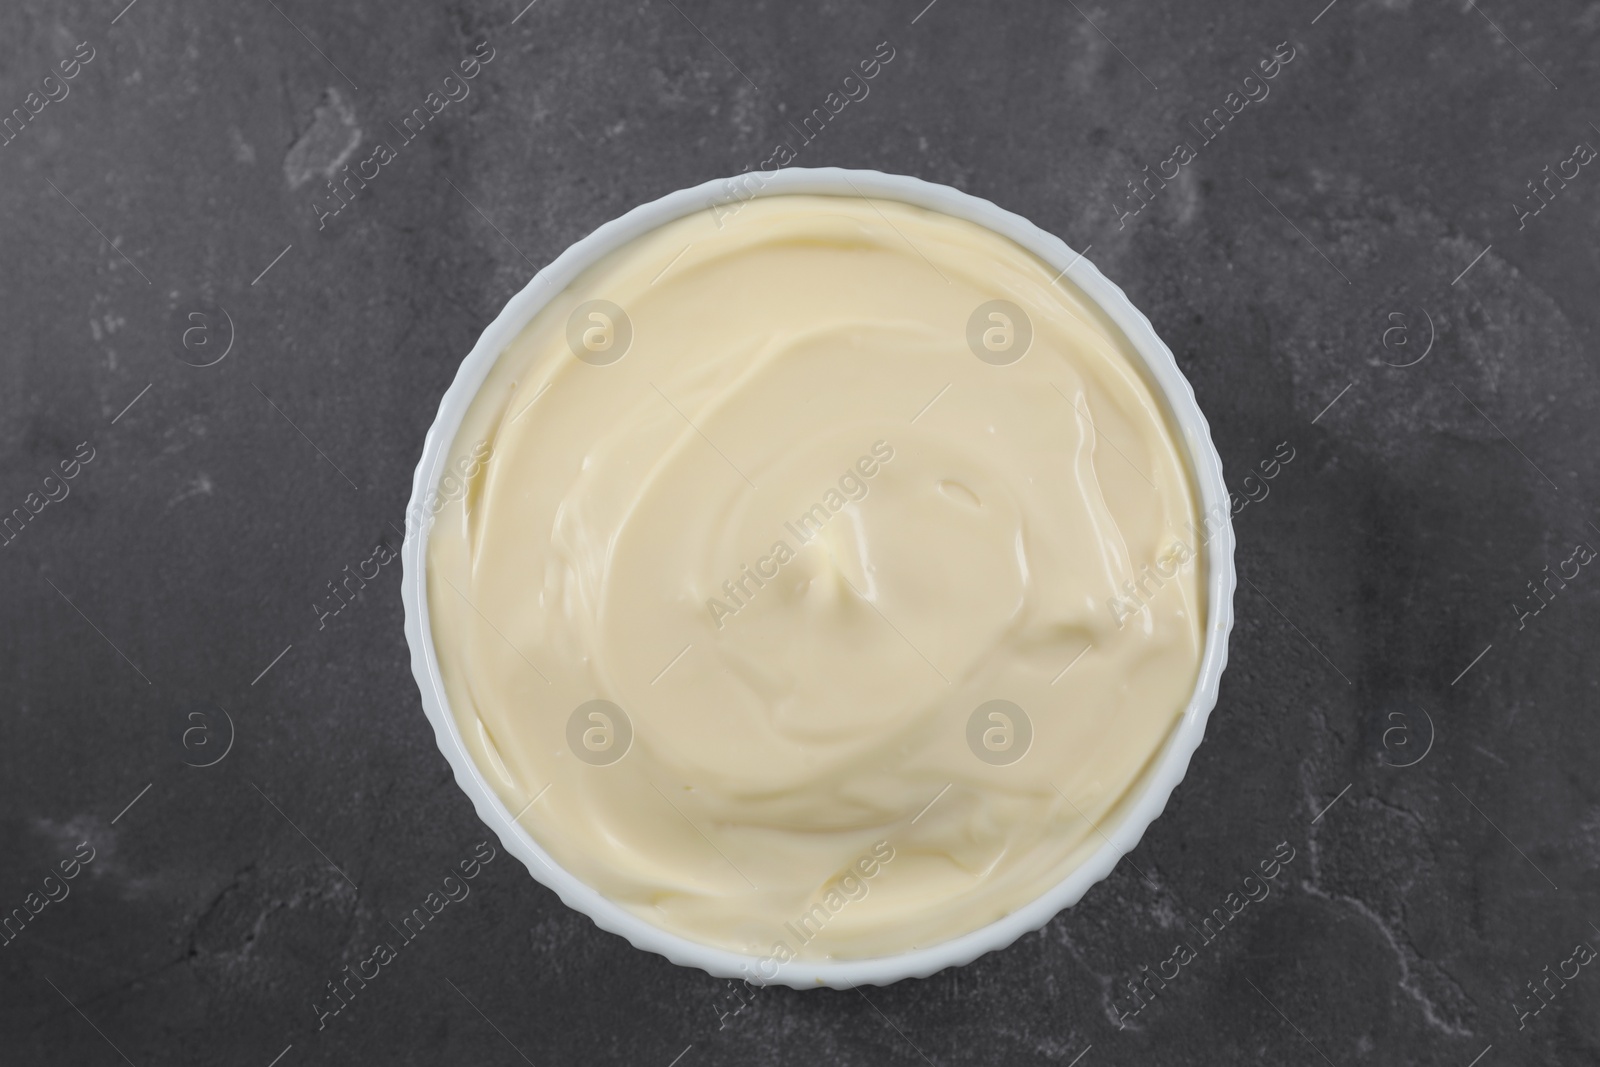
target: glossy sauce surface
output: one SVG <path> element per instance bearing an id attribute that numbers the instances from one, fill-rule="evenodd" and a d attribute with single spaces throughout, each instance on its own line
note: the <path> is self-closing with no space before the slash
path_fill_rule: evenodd
<path id="1" fill-rule="evenodd" d="M 647 921 L 694 940 L 772 960 L 882 956 L 948 940 L 1034 900 L 1104 843 L 1098 830 L 1144 774 L 1189 701 L 1202 655 L 1204 602 L 1193 487 L 1181 449 L 1126 340 L 1071 282 L 1010 241 L 968 222 L 887 200 L 779 195 L 747 202 L 731 219 L 703 212 L 660 228 L 599 261 L 537 315 L 488 375 L 451 448 L 466 489 L 440 511 L 427 548 L 432 633 L 450 706 L 484 775 L 556 862 Z"/>

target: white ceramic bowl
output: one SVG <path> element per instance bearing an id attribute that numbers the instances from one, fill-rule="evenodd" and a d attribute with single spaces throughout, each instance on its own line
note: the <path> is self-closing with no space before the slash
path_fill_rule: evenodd
<path id="1" fill-rule="evenodd" d="M 1084 257 L 1025 219 L 969 194 L 914 178 L 861 170 L 792 168 L 733 180 L 716 180 L 666 195 L 602 226 L 567 249 L 515 295 L 477 341 L 442 400 L 415 473 L 403 552 L 402 596 L 413 671 L 440 748 L 479 815 L 540 882 L 603 929 L 621 935 L 637 947 L 720 977 L 758 979 L 760 959 L 703 945 L 650 924 L 611 901 L 554 862 L 513 817 L 470 757 L 441 685 L 430 626 L 425 573 L 431 519 L 461 419 L 498 356 L 547 302 L 600 257 L 676 218 L 755 195 L 822 194 L 889 199 L 935 210 L 985 226 L 1061 270 L 1124 331 L 1143 362 L 1142 371 L 1177 428 L 1196 486 L 1201 515 L 1220 522 L 1202 550 L 1206 568 L 1206 642 L 1195 689 L 1181 719 L 1145 779 L 1121 806 L 1115 824 L 1100 826 L 1107 842 L 1079 867 L 1034 901 L 989 925 L 943 943 L 892 956 L 848 961 L 789 960 L 772 981 L 798 988 L 881 985 L 963 964 L 1041 927 L 1107 875 L 1121 856 L 1133 849 L 1183 777 L 1215 704 L 1227 654 L 1235 579 L 1230 509 L 1220 461 L 1191 387 L 1145 316 Z"/>

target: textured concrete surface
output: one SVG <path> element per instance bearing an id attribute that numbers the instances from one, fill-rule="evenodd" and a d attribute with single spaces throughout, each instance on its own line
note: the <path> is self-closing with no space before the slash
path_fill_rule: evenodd
<path id="1" fill-rule="evenodd" d="M 0 909 L 39 909 L 0 950 L 0 1061 L 22 1064 L 786 1064 L 1593 1063 L 1600 1054 L 1600 972 L 1574 946 L 1600 947 L 1600 744 L 1593 659 L 1600 579 L 1573 549 L 1600 545 L 1596 346 L 1600 173 L 1574 146 L 1600 146 L 1600 3 L 1438 0 L 1035 2 L 737 3 L 720 0 L 422 2 L 21 0 L 0 9 L 0 115 L 18 108 L 0 155 L 0 509 L 30 516 L 0 551 Z M 564 907 L 503 854 L 323 1030 L 312 1005 L 486 836 L 435 747 L 409 674 L 395 564 L 319 630 L 327 583 L 396 539 L 421 438 L 462 355 L 507 298 L 568 243 L 639 202 L 764 160 L 788 128 L 886 40 L 895 58 L 795 161 L 909 172 L 993 199 L 1080 247 L 1148 313 L 1193 382 L 1240 499 L 1238 621 L 1221 699 L 1188 777 L 1133 855 L 1048 928 L 967 967 L 881 990 L 747 993 L 636 951 Z M 323 183 L 331 168 L 365 160 L 479 46 L 492 58 L 336 215 Z M 1192 930 L 1284 841 L 1294 857 L 1209 945 Z M 1294 58 L 1208 142 L 1200 125 L 1280 45 Z M 1125 983 L 1162 968 L 1181 941 L 1195 954 L 1140 1012 Z M 1162 168 L 1182 142 L 1194 155 L 1136 214 L 1127 183 Z M 1285 441 L 1296 456 L 1269 482 L 1245 477 Z"/>

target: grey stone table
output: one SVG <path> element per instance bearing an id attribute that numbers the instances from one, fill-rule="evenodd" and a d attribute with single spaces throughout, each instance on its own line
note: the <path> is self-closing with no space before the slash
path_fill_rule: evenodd
<path id="1" fill-rule="evenodd" d="M 1583 1064 L 1600 1058 L 1600 972 L 1576 945 L 1600 946 L 1600 731 L 1593 652 L 1600 579 L 1586 563 L 1600 537 L 1597 225 L 1600 221 L 1600 3 L 1432 0 L 838 3 L 229 0 L 13 0 L 0 9 L 0 513 L 11 517 L 0 553 L 0 913 L 15 917 L 0 950 L 0 1059 L 9 1064 L 982 1064 Z M 783 141 L 801 165 L 843 165 L 914 174 L 994 199 L 1088 253 L 1150 316 L 1195 386 L 1238 496 L 1239 614 L 1220 702 L 1187 778 L 1136 851 L 1077 906 L 1010 948 L 926 980 L 858 992 L 745 990 L 639 952 L 564 907 L 503 853 L 349 1006 L 317 1027 L 328 985 L 488 837 L 437 751 L 409 673 L 395 563 L 334 615 L 327 585 L 398 542 L 411 473 L 440 395 L 481 329 L 535 270 L 598 224 L 664 192 L 761 164 Z M 793 129 L 885 42 L 893 59 L 807 142 Z M 1293 858 L 1209 941 L 1194 928 L 1278 850 Z M 341 200 L 326 184 L 347 165 L 374 177 Z"/>

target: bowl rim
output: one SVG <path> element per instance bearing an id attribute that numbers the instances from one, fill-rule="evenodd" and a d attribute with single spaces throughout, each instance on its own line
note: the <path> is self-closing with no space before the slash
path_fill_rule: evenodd
<path id="1" fill-rule="evenodd" d="M 436 741 L 479 817 L 542 884 L 602 929 L 620 935 L 637 948 L 721 978 L 742 978 L 756 985 L 847 988 L 921 978 L 1008 946 L 1075 904 L 1136 846 L 1186 772 L 1217 699 L 1233 618 L 1235 540 L 1221 462 L 1191 385 L 1145 315 L 1090 260 L 1035 224 L 984 199 L 911 176 L 829 167 L 750 172 L 686 187 L 634 208 L 573 243 L 516 293 L 481 334 L 443 395 L 414 474 L 402 553 L 402 601 L 412 668 Z M 497 359 L 532 318 L 585 268 L 636 237 L 697 211 L 730 212 L 752 197 L 794 194 L 844 195 L 897 201 L 966 219 L 1008 238 L 1063 273 L 1124 332 L 1143 364 L 1144 377 L 1165 405 L 1190 462 L 1201 522 L 1210 535 L 1199 547 L 1207 566 L 1205 645 L 1194 691 L 1137 792 L 1119 802 L 1117 824 L 1110 830 L 1097 826 L 1103 845 L 1053 887 L 1001 919 L 947 941 L 893 955 L 853 960 L 787 960 L 773 977 L 761 972 L 762 958 L 706 945 L 656 926 L 619 906 L 557 864 L 515 820 L 467 751 L 438 674 L 426 593 L 426 549 L 447 455 L 469 406 Z"/>

